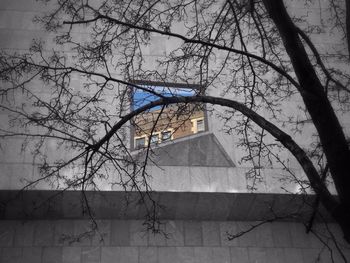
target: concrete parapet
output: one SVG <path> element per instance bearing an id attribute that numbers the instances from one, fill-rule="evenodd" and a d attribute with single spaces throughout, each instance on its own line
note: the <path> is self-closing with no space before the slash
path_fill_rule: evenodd
<path id="1" fill-rule="evenodd" d="M 38 243 L 37 239 L 44 235 L 35 230 L 31 231 L 27 229 L 35 229 L 39 222 L 29 221 L 5 220 L 0 224 L 16 230 L 11 232 L 1 229 L 0 235 L 12 236 L 11 240 L 22 237 L 26 240 L 26 243 L 18 243 L 0 244 L 0 253 L 1 262 L 71 263 L 80 262 L 102 263 L 117 262 L 139 263 L 148 262 L 231 262 L 249 263 L 258 262 L 294 262 L 307 263 L 320 258 L 321 262 L 330 262 L 329 255 L 329 250 L 324 248 L 324 244 L 319 240 L 312 245 L 310 241 L 314 234 L 306 234 L 303 225 L 295 222 L 278 222 L 268 223 L 264 228 L 251 230 L 247 235 L 228 241 L 228 235 L 240 230 L 246 230 L 257 222 L 213 221 L 164 221 L 166 231 L 161 234 L 156 234 L 157 241 L 164 240 L 155 244 L 154 234 L 141 229 L 134 231 L 130 231 L 132 225 L 140 225 L 142 221 L 136 220 L 107 220 L 103 223 L 113 226 L 111 230 L 102 228 L 89 235 L 89 242 L 79 242 L 76 237 L 83 237 L 89 230 L 84 227 L 89 224 L 89 220 L 66 220 L 67 224 L 74 225 L 74 235 L 69 235 L 65 237 L 69 242 L 64 244 Z M 57 240 L 62 238 L 61 226 L 63 221 L 57 220 L 40 221 L 40 225 L 49 226 L 54 229 L 52 238 Z M 322 233 L 329 247 L 333 249 L 334 262 L 341 262 L 341 257 L 331 240 L 329 233 Z M 336 235 L 337 243 L 344 256 L 350 257 L 350 247 L 345 244 L 341 237 Z M 146 237 L 146 241 L 138 244 L 130 242 L 136 233 Z M 112 233 L 94 244 L 90 241 L 105 231 Z M 293 235 L 287 235 L 278 232 L 282 228 Z M 317 223 L 314 227 L 315 233 L 321 234 L 317 230 L 321 225 Z M 117 243 L 116 236 L 123 236 Z M 283 242 L 275 236 L 283 236 Z M 175 231 L 181 234 L 171 235 Z M 198 231 L 193 231 L 195 224 Z M 268 238 L 266 240 L 262 239 L 262 235 Z"/>

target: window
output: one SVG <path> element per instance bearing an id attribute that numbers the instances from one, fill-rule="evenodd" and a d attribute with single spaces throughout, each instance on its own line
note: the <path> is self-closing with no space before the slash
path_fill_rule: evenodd
<path id="1" fill-rule="evenodd" d="M 197 133 L 200 132 L 205 131 L 205 125 L 204 118 L 200 117 L 201 118 L 193 118 L 191 121 L 192 128 L 191 129 L 193 133 Z"/>
<path id="2" fill-rule="evenodd" d="M 197 120 L 197 132 L 201 132 L 204 131 L 205 127 L 204 126 L 204 119 L 201 119 Z"/>
<path id="3" fill-rule="evenodd" d="M 135 148 L 138 149 L 143 148 L 146 144 L 146 142 L 145 137 L 140 137 L 142 138 L 135 138 Z"/>
<path id="4" fill-rule="evenodd" d="M 158 134 L 154 134 L 150 136 L 150 143 L 153 144 L 157 144 L 159 140 L 159 138 Z"/>
<path id="5" fill-rule="evenodd" d="M 132 148 L 139 149 L 141 144 L 147 147 L 149 139 L 151 145 L 160 144 L 163 142 L 173 140 L 192 135 L 200 131 L 204 131 L 206 127 L 205 124 L 205 116 L 204 105 L 199 103 L 193 104 L 176 104 L 166 105 L 162 111 L 162 106 L 157 106 L 150 109 L 135 117 L 132 122 L 132 129 L 131 133 L 133 143 Z M 186 84 L 170 84 L 147 82 L 148 83 L 137 82 L 133 82 L 138 86 L 142 88 L 133 87 L 131 103 L 132 101 L 132 109 L 137 109 L 151 102 L 160 99 L 157 95 L 151 93 L 154 92 L 166 97 L 179 96 L 194 96 L 200 92 L 199 86 L 194 86 L 192 87 Z M 146 139 L 140 143 L 137 138 L 141 138 L 141 137 Z M 153 91 L 149 93 L 147 90 Z"/>
<path id="6" fill-rule="evenodd" d="M 161 134 L 161 141 L 163 142 L 171 139 L 171 131 L 163 131 Z"/>

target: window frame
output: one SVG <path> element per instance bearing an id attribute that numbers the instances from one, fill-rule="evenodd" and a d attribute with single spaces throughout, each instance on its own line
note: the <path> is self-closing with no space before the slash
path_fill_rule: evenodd
<path id="1" fill-rule="evenodd" d="M 196 120 L 197 129 L 197 133 L 204 132 L 205 130 L 205 124 L 204 126 L 205 123 L 204 118 L 200 118 Z M 199 129 L 198 126 L 199 128 L 199 122 L 203 122 L 203 127 L 200 131 Z"/>
<path id="2" fill-rule="evenodd" d="M 145 135 L 143 136 L 138 136 L 134 137 L 134 146 L 136 150 L 138 150 L 145 147 L 147 144 L 147 136 Z M 136 141 L 140 139 L 144 139 L 144 143 L 142 147 L 136 147 Z"/>
<path id="3" fill-rule="evenodd" d="M 171 128 L 164 130 L 160 132 L 160 139 L 161 143 L 163 142 L 167 142 L 173 140 L 173 129 Z M 167 139 L 163 139 L 163 134 L 165 133 L 170 133 L 170 135 Z"/>
<path id="4" fill-rule="evenodd" d="M 200 118 L 195 118 L 191 120 L 192 126 L 191 130 L 192 130 L 194 134 L 200 133 L 206 131 L 206 127 L 205 126 L 206 122 L 205 121 L 205 117 L 198 117 Z M 205 129 L 201 130 L 198 130 L 198 122 L 200 121 L 204 121 L 204 126 L 203 128 Z"/>

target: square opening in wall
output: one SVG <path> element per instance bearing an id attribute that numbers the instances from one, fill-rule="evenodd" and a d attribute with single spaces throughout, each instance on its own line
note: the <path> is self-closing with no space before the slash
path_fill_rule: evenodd
<path id="1" fill-rule="evenodd" d="M 204 104 L 198 103 L 182 104 L 172 104 L 161 106 L 156 106 L 145 111 L 138 115 L 132 120 L 131 139 L 131 145 L 133 149 L 139 149 L 145 147 L 156 145 L 160 145 L 163 143 L 192 135 L 207 130 L 207 121 Z M 202 92 L 199 85 L 178 84 L 172 84 L 149 82 L 136 82 L 133 90 L 131 98 L 132 109 L 133 111 L 161 98 L 157 94 L 166 97 L 179 97 L 194 96 Z"/>

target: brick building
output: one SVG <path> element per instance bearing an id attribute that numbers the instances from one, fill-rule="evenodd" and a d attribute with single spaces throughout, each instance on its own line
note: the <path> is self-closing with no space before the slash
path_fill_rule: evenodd
<path id="1" fill-rule="evenodd" d="M 176 112 L 179 111 L 178 107 L 167 107 L 162 113 L 162 114 L 155 126 L 155 121 L 161 110 L 156 110 L 137 116 L 134 121 L 135 129 L 134 142 L 135 148 L 146 147 L 148 144 L 148 140 L 151 140 L 151 143 L 156 144 L 185 137 L 205 131 L 205 118 L 204 111 L 199 109 L 192 109 L 188 108 L 186 113 L 181 114 L 180 116 L 176 116 Z"/>

